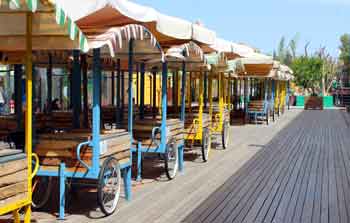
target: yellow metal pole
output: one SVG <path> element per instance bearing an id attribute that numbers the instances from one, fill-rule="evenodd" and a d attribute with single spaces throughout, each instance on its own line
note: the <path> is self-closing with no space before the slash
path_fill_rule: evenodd
<path id="1" fill-rule="evenodd" d="M 199 114 L 199 130 L 197 134 L 201 139 L 202 141 L 203 123 L 203 116 L 204 98 L 204 75 L 201 71 L 199 74 L 200 75 L 199 80 Z"/>
<path id="2" fill-rule="evenodd" d="M 192 102 L 191 93 L 192 93 L 191 89 L 192 91 L 191 86 L 191 81 L 192 73 L 190 72 L 189 76 L 188 74 L 187 89 L 187 106 L 189 110 L 190 113 L 192 111 L 191 106 Z"/>
<path id="3" fill-rule="evenodd" d="M 212 94 L 213 90 L 212 77 L 213 74 L 212 71 L 211 71 L 208 78 L 208 91 L 209 107 L 209 115 L 211 122 L 210 122 L 212 126 L 213 114 L 213 98 Z"/>
<path id="4" fill-rule="evenodd" d="M 224 76 L 222 72 L 219 72 L 219 78 L 218 76 L 219 84 L 218 83 L 219 91 L 219 120 L 218 131 L 222 131 L 223 120 L 224 106 Z"/>
<path id="5" fill-rule="evenodd" d="M 28 175 L 28 200 L 31 202 L 32 196 L 32 181 L 31 177 L 32 167 L 32 74 L 33 70 L 32 63 L 32 23 L 33 15 L 31 11 L 26 14 L 26 96 L 25 131 L 25 147 L 27 155 Z M 25 223 L 29 223 L 31 216 L 31 204 L 30 204 L 25 208 L 25 212 L 24 221 Z"/>

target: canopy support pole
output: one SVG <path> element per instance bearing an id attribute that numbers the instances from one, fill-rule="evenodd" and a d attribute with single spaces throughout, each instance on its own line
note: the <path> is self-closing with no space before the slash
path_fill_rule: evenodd
<path id="1" fill-rule="evenodd" d="M 187 106 L 189 110 L 188 110 L 191 114 L 192 110 L 191 106 L 192 102 L 192 72 L 189 73 L 187 88 Z"/>
<path id="2" fill-rule="evenodd" d="M 211 73 L 211 74 L 208 78 L 208 91 L 209 107 L 209 117 L 211 121 L 213 118 L 213 81 L 212 77 L 213 73 Z"/>
<path id="3" fill-rule="evenodd" d="M 48 60 L 47 75 L 47 91 L 48 91 L 46 103 L 47 103 L 47 113 L 49 113 L 49 115 L 52 111 L 52 71 L 53 67 L 52 62 L 52 57 L 51 53 L 49 53 L 48 58 L 49 62 Z"/>
<path id="4" fill-rule="evenodd" d="M 206 70 L 204 73 L 204 106 L 205 110 L 207 108 L 208 98 L 208 73 Z"/>
<path id="5" fill-rule="evenodd" d="M 79 59 L 80 57 L 80 51 L 78 50 L 73 50 L 73 64 L 72 83 L 72 90 L 73 110 L 73 126 L 76 130 L 80 128 L 80 123 L 81 103 L 81 71 Z"/>
<path id="6" fill-rule="evenodd" d="M 248 86 L 247 87 L 248 83 L 248 80 L 246 77 L 244 80 L 244 86 L 243 84 L 244 92 L 244 103 L 245 117 L 245 121 L 247 117 L 247 111 L 248 107 L 247 109 L 248 101 L 248 88 L 247 90 Z"/>
<path id="7" fill-rule="evenodd" d="M 176 72 L 177 71 L 173 72 L 172 77 L 172 105 L 175 112 L 177 111 L 176 104 Z"/>
<path id="8" fill-rule="evenodd" d="M 153 97 L 153 107 L 152 105 L 153 116 L 155 119 L 156 115 L 156 100 L 157 96 L 156 92 L 158 91 L 156 91 L 157 85 L 157 72 L 154 68 L 153 73 L 153 95 L 152 93 Z"/>
<path id="9" fill-rule="evenodd" d="M 134 56 L 134 39 L 130 39 L 129 44 L 128 66 L 128 131 L 130 135 L 131 141 L 133 138 L 133 134 L 132 130 L 133 126 L 133 108 L 134 104 L 133 97 L 133 66 L 134 60 L 133 62 Z"/>
<path id="10" fill-rule="evenodd" d="M 100 96 L 102 72 L 101 71 L 100 50 L 101 49 L 93 49 L 93 112 L 92 116 L 93 120 L 92 119 L 93 124 L 92 128 L 93 152 L 92 169 L 95 174 L 98 174 L 99 163 L 100 145 L 100 114 L 101 114 L 100 110 L 101 98 Z"/>
<path id="11" fill-rule="evenodd" d="M 17 130 L 21 130 L 23 129 L 22 122 L 22 112 L 23 114 L 22 107 L 22 65 L 18 64 L 16 64 L 15 66 L 14 64 L 14 69 L 15 87 L 15 111 L 17 122 Z"/>
<path id="12" fill-rule="evenodd" d="M 26 15 L 26 102 L 25 125 L 25 148 L 27 156 L 27 163 L 28 173 L 32 174 L 32 94 L 33 90 L 32 85 L 33 76 L 32 51 L 32 23 L 33 15 L 30 11 Z M 27 187 L 28 201 L 31 201 L 32 197 L 32 182 L 31 177 L 28 177 L 28 183 Z M 25 223 L 29 223 L 31 216 L 31 203 L 26 208 L 24 220 Z"/>
<path id="13" fill-rule="evenodd" d="M 124 106 L 125 100 L 125 75 L 124 71 L 121 71 L 121 120 L 125 119 L 124 118 L 124 108 L 125 104 Z"/>
<path id="14" fill-rule="evenodd" d="M 202 72 L 200 72 L 199 75 L 200 76 L 199 79 L 199 111 L 198 117 L 199 115 L 199 120 L 198 135 L 202 136 L 203 128 L 203 116 L 204 98 L 204 80 L 205 78 Z M 203 138 L 202 139 L 203 141 Z"/>
<path id="15" fill-rule="evenodd" d="M 89 116 L 88 97 L 88 77 L 87 75 L 88 71 L 87 56 L 88 55 L 84 54 L 82 55 L 81 56 L 81 64 L 83 80 L 83 108 L 84 112 L 83 113 L 84 127 L 87 128 L 89 127 Z"/>
<path id="16" fill-rule="evenodd" d="M 184 62 L 182 62 L 182 78 L 181 85 L 182 83 L 181 90 L 181 121 L 183 121 L 184 123 L 185 117 L 186 100 L 186 77 L 187 79 L 186 70 L 186 63 Z"/>
<path id="17" fill-rule="evenodd" d="M 111 74 L 111 105 L 114 106 L 115 104 L 115 74 L 114 69 Z"/>
<path id="18" fill-rule="evenodd" d="M 140 99 L 140 75 L 139 77 L 140 73 L 140 67 L 138 63 L 136 63 L 136 99 L 135 103 L 138 105 L 139 105 Z"/>
<path id="19" fill-rule="evenodd" d="M 121 74 L 120 63 L 120 59 L 118 59 L 116 64 L 117 76 L 117 84 L 116 88 L 117 93 L 116 97 L 117 101 L 117 106 L 116 112 L 117 110 L 116 117 L 117 125 L 120 125 L 121 123 L 121 117 L 122 119 L 121 112 L 122 112 L 121 107 L 121 100 L 120 96 L 121 90 Z"/>
<path id="20" fill-rule="evenodd" d="M 220 72 L 219 75 L 219 85 L 218 83 L 219 89 L 219 113 L 220 111 L 219 118 L 219 123 L 218 131 L 222 131 L 224 116 L 223 118 L 224 112 L 224 99 L 225 95 L 224 93 L 225 89 L 224 78 L 224 73 Z"/>
<path id="21" fill-rule="evenodd" d="M 144 114 L 145 100 L 145 64 L 143 61 L 140 65 L 140 71 L 141 69 L 140 76 L 141 74 L 140 87 L 140 119 L 144 119 Z"/>
<path id="22" fill-rule="evenodd" d="M 162 114 L 161 133 L 161 146 L 160 150 L 164 152 L 166 148 L 167 130 L 167 79 L 168 71 L 167 62 L 163 62 L 162 65 L 162 104 L 161 102 L 162 110 Z"/>

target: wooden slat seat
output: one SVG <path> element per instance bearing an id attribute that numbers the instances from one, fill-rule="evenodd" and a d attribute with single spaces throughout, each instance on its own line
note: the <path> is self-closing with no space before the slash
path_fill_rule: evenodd
<path id="1" fill-rule="evenodd" d="M 161 125 L 161 121 L 160 117 L 152 118 L 148 117 L 142 120 L 138 119 L 139 120 L 135 120 L 133 128 L 133 136 L 135 140 L 134 145 L 136 147 L 139 141 L 144 147 L 157 147 L 157 142 L 159 142 L 160 142 L 161 135 L 159 131 L 155 139 L 152 139 L 152 132 L 153 128 L 162 126 Z M 168 139 L 175 138 L 178 143 L 181 143 L 183 140 L 183 128 L 184 128 L 183 124 L 179 119 L 173 118 L 167 120 L 167 129 L 168 133 L 167 137 Z M 156 143 L 155 140 L 157 141 Z"/>
<path id="2" fill-rule="evenodd" d="M 25 156 L 21 156 L 23 157 L 19 159 L 10 160 L 7 162 L 0 163 L 0 208 L 2 208 L 10 203 L 14 203 L 27 198 L 28 188 L 28 171 L 27 160 Z"/>
<path id="3" fill-rule="evenodd" d="M 57 167 L 62 162 L 66 163 L 67 168 L 77 168 L 77 171 L 87 171 L 78 160 L 76 152 L 77 147 L 80 143 L 91 140 L 91 130 L 82 129 L 80 130 L 76 130 L 68 133 L 46 134 L 39 135 L 39 140 L 35 150 L 39 157 L 41 166 L 52 166 Z M 117 129 L 115 130 L 106 130 L 101 133 L 101 144 L 99 160 L 101 164 L 106 157 L 114 157 L 118 160 L 126 159 L 130 159 L 130 138 L 128 133 L 124 130 Z M 92 149 L 87 146 L 85 146 L 81 149 L 80 156 L 83 161 L 89 165 L 91 165 L 92 155 L 93 157 Z"/>

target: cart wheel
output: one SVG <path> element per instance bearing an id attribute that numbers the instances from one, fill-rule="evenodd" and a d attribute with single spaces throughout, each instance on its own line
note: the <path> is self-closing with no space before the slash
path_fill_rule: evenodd
<path id="1" fill-rule="evenodd" d="M 208 161 L 209 153 L 211 148 L 211 144 L 210 133 L 208 128 L 204 128 L 202 138 L 202 157 L 204 162 L 206 162 Z"/>
<path id="2" fill-rule="evenodd" d="M 266 124 L 269 125 L 269 112 L 267 112 L 266 115 Z"/>
<path id="3" fill-rule="evenodd" d="M 99 175 L 98 188 L 97 194 L 98 196 L 98 203 L 103 213 L 107 216 L 113 214 L 116 209 L 120 194 L 121 184 L 121 174 L 120 167 L 118 162 L 115 158 L 111 157 L 104 161 Z"/>
<path id="4" fill-rule="evenodd" d="M 178 167 L 178 158 L 179 160 L 178 148 L 175 140 L 173 139 L 174 140 L 170 140 L 166 146 L 166 150 L 164 155 L 165 167 L 166 175 L 169 180 L 170 180 L 174 179 L 177 173 Z"/>
<path id="5" fill-rule="evenodd" d="M 229 135 L 229 123 L 226 121 L 225 120 L 223 124 L 222 135 L 222 143 L 223 149 L 227 149 L 228 145 Z"/>
<path id="6" fill-rule="evenodd" d="M 52 181 L 52 177 L 34 177 L 32 184 L 32 205 L 33 209 L 39 209 L 45 206 L 45 205 L 48 201 L 52 192 L 52 185 L 53 185 Z"/>

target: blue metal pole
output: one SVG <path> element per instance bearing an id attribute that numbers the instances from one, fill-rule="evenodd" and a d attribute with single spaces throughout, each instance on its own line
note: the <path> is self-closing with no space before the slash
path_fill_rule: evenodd
<path id="1" fill-rule="evenodd" d="M 15 110 L 17 121 L 17 128 L 18 130 L 22 129 L 22 71 L 22 66 L 23 65 L 18 64 L 14 65 L 14 69 L 15 87 Z"/>
<path id="2" fill-rule="evenodd" d="M 272 89 L 271 96 L 272 104 L 274 105 L 275 90 L 275 80 L 272 80 Z"/>
<path id="3" fill-rule="evenodd" d="M 64 220 L 65 214 L 65 166 L 66 168 L 65 163 L 60 163 L 59 170 L 59 220 Z"/>
<path id="4" fill-rule="evenodd" d="M 73 87 L 71 88 L 72 90 L 73 110 L 73 127 L 76 128 L 80 128 L 80 123 L 81 103 L 81 72 L 79 59 L 80 57 L 80 51 L 78 50 L 73 50 L 73 64 L 72 83 Z"/>
<path id="5" fill-rule="evenodd" d="M 92 138 L 93 150 L 92 167 L 93 171 L 96 171 L 95 174 L 98 174 L 99 165 L 100 145 L 100 102 L 101 104 L 100 97 L 101 78 L 102 74 L 101 69 L 100 53 L 100 49 L 94 49 L 93 52 L 93 115 L 93 120 L 92 133 L 93 137 Z"/>
<path id="6" fill-rule="evenodd" d="M 168 71 L 167 62 L 163 62 L 162 65 L 162 105 L 161 103 L 162 109 L 162 114 L 161 133 L 161 151 L 165 151 L 166 140 L 167 136 L 167 94 L 167 77 Z"/>
<path id="7" fill-rule="evenodd" d="M 186 72 L 187 74 L 186 69 L 186 64 L 187 63 L 183 62 L 182 67 L 182 77 L 181 96 L 181 121 L 184 121 L 185 119 L 185 111 L 186 95 Z"/>
<path id="8" fill-rule="evenodd" d="M 186 73 L 187 73 L 186 69 L 186 65 L 185 61 L 183 61 L 182 66 L 182 74 L 181 93 L 181 116 L 180 118 L 184 125 L 185 120 L 186 102 Z M 182 172 L 184 168 L 183 155 L 184 144 L 178 148 L 179 156 L 179 171 Z"/>
<path id="9" fill-rule="evenodd" d="M 264 83 L 264 100 L 267 101 L 268 97 L 268 80 L 265 80 Z"/>
<path id="10" fill-rule="evenodd" d="M 145 63 L 141 63 L 141 68 L 140 66 L 141 71 L 141 75 L 140 92 L 139 91 L 140 97 L 140 118 L 143 119 L 144 119 L 144 109 L 145 103 L 144 99 L 145 93 Z"/>
<path id="11" fill-rule="evenodd" d="M 128 78 L 128 130 L 132 141 L 133 137 L 132 129 L 133 125 L 133 82 L 132 84 L 133 76 L 133 67 L 134 45 L 134 41 L 132 38 L 129 42 L 129 47 L 128 66 L 128 73 L 129 71 Z"/>

